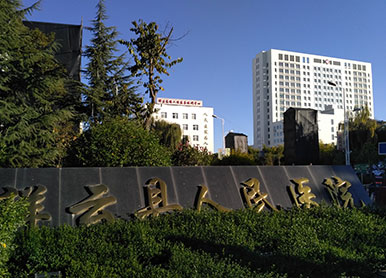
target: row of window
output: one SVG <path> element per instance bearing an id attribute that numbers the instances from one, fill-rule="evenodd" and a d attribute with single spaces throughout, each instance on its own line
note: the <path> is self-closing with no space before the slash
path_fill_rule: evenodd
<path id="1" fill-rule="evenodd" d="M 366 77 L 366 73 L 364 71 L 364 73 L 353 71 L 353 75 L 356 76 L 361 76 Z M 367 73 L 367 77 L 370 77 L 370 75 L 371 74 Z M 349 72 L 350 74 L 350 71 Z"/>
<path id="2" fill-rule="evenodd" d="M 331 73 L 335 72 L 336 73 L 341 73 L 341 70 L 339 69 L 335 69 L 320 67 L 314 67 L 314 70 L 317 71 L 331 72 Z"/>
<path id="3" fill-rule="evenodd" d="M 182 113 L 182 119 L 189 119 L 189 117 L 188 113 Z M 177 113 L 172 113 L 172 117 L 173 119 L 177 119 L 179 118 L 179 114 Z M 161 118 L 162 118 L 166 119 L 167 117 L 167 112 L 161 112 Z M 196 120 L 196 115 L 195 113 L 191 113 L 191 119 Z"/>
<path id="4" fill-rule="evenodd" d="M 293 93 L 297 92 L 296 93 L 300 94 L 301 92 L 301 90 L 300 89 L 296 89 L 295 91 L 295 89 L 283 88 L 279 88 L 280 93 L 281 92 L 284 92 L 289 93 L 289 92 Z"/>
<path id="5" fill-rule="evenodd" d="M 340 75 L 326 74 L 316 73 L 315 71 L 314 76 L 317 77 L 319 76 L 320 77 L 324 76 L 322 77 L 332 79 L 335 77 L 335 79 L 342 79 Z M 346 78 L 347 80 L 347 77 Z"/>
<path id="6" fill-rule="evenodd" d="M 199 141 L 199 136 L 197 135 L 193 135 L 192 138 L 193 141 Z M 185 135 L 183 135 L 183 137 L 185 140 L 189 140 L 189 136 Z M 204 145 L 208 145 L 208 143 L 206 142 L 204 142 Z M 192 144 L 194 145 L 192 146 L 200 146 L 198 145 Z"/>
<path id="7" fill-rule="evenodd" d="M 354 83 L 354 87 L 359 88 L 367 88 L 367 85 L 365 84 L 358 83 Z M 368 88 L 370 88 L 370 85 L 368 85 Z"/>
<path id="8" fill-rule="evenodd" d="M 299 70 L 292 70 L 284 69 L 280 68 L 279 71 L 279 73 L 292 74 L 300 75 L 301 73 L 301 71 Z"/>
<path id="9" fill-rule="evenodd" d="M 355 77 L 354 76 L 353 81 L 358 82 L 362 82 L 367 83 L 367 80 L 366 78 L 362 78 L 358 77 L 360 78 Z M 368 81 L 369 82 L 370 82 L 370 78 Z"/>
<path id="10" fill-rule="evenodd" d="M 182 124 L 183 130 L 188 130 L 188 124 Z M 194 124 L 193 126 L 193 130 L 197 131 L 198 129 L 199 131 L 199 128 L 197 124 Z"/>
<path id="11" fill-rule="evenodd" d="M 365 94 L 367 94 L 367 90 L 358 89 L 354 89 L 354 93 Z M 369 91 L 369 95 L 370 93 L 372 91 Z M 371 98 L 370 95 L 369 98 Z"/>
<path id="12" fill-rule="evenodd" d="M 289 63 L 285 63 L 279 62 L 279 66 L 281 67 L 285 66 L 283 67 L 291 68 L 295 68 L 300 69 L 300 65 L 296 64 Z M 275 61 L 275 65 L 276 67 L 276 63 Z"/>
<path id="13" fill-rule="evenodd" d="M 310 61 L 309 57 L 302 57 L 295 55 L 291 55 L 279 53 L 278 55 L 278 59 L 282 61 L 284 60 L 285 61 L 296 62 L 300 63 L 301 58 L 304 64 L 305 63 L 309 64 L 311 62 Z M 338 61 L 334 60 L 335 61 L 329 61 L 331 60 L 327 59 L 314 58 L 313 62 L 318 63 L 322 63 L 332 65 L 340 66 L 342 64 Z M 366 71 L 366 65 L 352 64 L 352 68 L 355 70 L 359 70 Z M 345 68 L 351 68 L 351 64 L 346 62 L 344 64 Z"/>
<path id="14" fill-rule="evenodd" d="M 334 90 L 334 87 L 324 86 L 323 87 L 324 90 L 330 90 L 328 89 L 329 87 L 331 91 L 332 90 Z M 314 85 L 314 89 L 322 89 L 322 86 L 320 85 Z M 336 91 L 342 91 L 342 88 L 340 87 L 335 87 L 335 92 Z"/>
<path id="15" fill-rule="evenodd" d="M 328 84 L 328 82 L 327 80 L 318 79 L 314 79 L 314 83 L 321 83 Z M 335 83 L 336 85 L 340 85 L 341 87 L 342 83 L 341 81 L 336 81 Z M 332 85 L 331 86 L 330 83 L 328 87 L 332 89 L 333 88 Z"/>
<path id="16" fill-rule="evenodd" d="M 292 87 L 296 87 L 301 88 L 301 83 L 297 83 L 293 82 L 289 83 L 291 82 L 286 82 L 280 81 L 279 84 L 281 86 Z"/>
<path id="17" fill-rule="evenodd" d="M 284 55 L 280 53 L 279 52 L 279 57 L 278 55 L 279 60 L 290 61 L 295 62 L 295 61 L 300 63 L 300 56 L 297 56 L 285 54 Z M 307 59 L 309 63 L 309 58 L 307 58 Z M 304 56 L 303 59 L 304 61 Z"/>
<path id="18" fill-rule="evenodd" d="M 299 77 L 284 75 L 279 75 L 279 79 L 282 79 L 296 81 L 294 80 L 298 81 L 301 81 L 301 78 Z"/>

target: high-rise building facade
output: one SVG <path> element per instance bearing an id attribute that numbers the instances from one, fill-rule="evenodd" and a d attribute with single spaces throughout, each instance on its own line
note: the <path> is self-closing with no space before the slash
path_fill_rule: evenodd
<path id="1" fill-rule="evenodd" d="M 336 133 L 339 123 L 344 121 L 344 110 L 348 114 L 355 109 L 367 106 L 370 112 L 370 118 L 374 117 L 373 93 L 371 64 L 366 62 L 287 51 L 273 49 L 258 53 L 252 62 L 253 82 L 253 100 L 254 146 L 260 149 L 263 145 L 272 146 L 284 144 L 283 113 L 289 108 L 309 108 L 321 111 L 334 109 L 336 116 L 331 121 L 331 129 L 325 138 L 324 143 L 336 143 Z M 318 113 L 322 118 L 324 113 Z"/>
<path id="2" fill-rule="evenodd" d="M 185 136 L 189 141 L 190 145 L 197 147 L 203 147 L 213 154 L 214 150 L 214 137 L 213 114 L 213 107 L 204 107 L 202 100 L 170 99 L 172 98 L 158 98 L 155 107 L 156 111 L 154 117 L 157 120 L 164 120 L 170 123 L 175 123 L 181 126 L 182 136 Z"/>

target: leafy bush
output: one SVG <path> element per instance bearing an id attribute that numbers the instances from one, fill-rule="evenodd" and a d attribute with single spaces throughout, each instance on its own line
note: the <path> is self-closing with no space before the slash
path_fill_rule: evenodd
<path id="1" fill-rule="evenodd" d="M 321 141 L 319 144 L 319 164 L 322 165 L 341 165 L 345 163 L 344 152 L 337 150 L 336 146 L 333 144 L 323 144 Z"/>
<path id="2" fill-rule="evenodd" d="M 33 273 L 61 270 L 65 277 L 262 277 L 339 277 L 346 276 L 373 277 L 377 271 L 386 267 L 386 216 L 384 211 L 358 210 L 346 210 L 335 208 L 319 207 L 306 210 L 296 209 L 274 213 L 257 213 L 252 210 L 235 211 L 228 213 L 222 213 L 206 210 L 200 212 L 188 210 L 178 213 L 169 214 L 143 221 L 136 220 L 128 222 L 119 220 L 112 224 L 103 224 L 78 228 L 66 226 L 50 228 L 33 229 L 19 233 L 18 247 L 11 260 L 10 271 L 16 277 L 30 277 Z"/>
<path id="3" fill-rule="evenodd" d="M 15 249 L 14 240 L 17 230 L 21 227 L 25 225 L 25 218 L 27 215 L 27 209 L 28 203 L 24 200 L 16 200 L 12 198 L 0 200 L 0 277 L 7 277 L 8 275 L 6 265 L 9 259 L 11 252 Z"/>
<path id="4" fill-rule="evenodd" d="M 72 151 L 72 156 L 67 159 L 66 165 L 71 166 L 108 167 L 139 166 L 169 166 L 171 163 L 170 158 L 170 154 L 166 147 L 160 145 L 157 136 L 146 130 L 137 122 L 121 117 L 106 120 L 101 124 L 92 126 L 77 139 Z"/>
<path id="5" fill-rule="evenodd" d="M 246 153 L 242 153 L 238 151 L 232 151 L 231 155 L 223 157 L 222 159 L 215 159 L 212 163 L 212 165 L 256 165 L 253 155 Z"/>
<path id="6" fill-rule="evenodd" d="M 159 138 L 160 140 L 160 144 L 168 148 L 169 150 L 174 151 L 176 150 L 180 142 L 181 142 L 182 132 L 179 124 L 174 123 L 170 123 L 163 120 L 157 120 L 152 123 L 151 127 L 151 131 L 156 134 Z"/>
<path id="7" fill-rule="evenodd" d="M 179 144 L 172 156 L 172 161 L 174 166 L 203 166 L 210 165 L 212 160 L 213 160 L 213 156 L 210 154 L 206 148 L 200 147 L 200 148 L 190 146 L 188 140 L 184 142 Z"/>

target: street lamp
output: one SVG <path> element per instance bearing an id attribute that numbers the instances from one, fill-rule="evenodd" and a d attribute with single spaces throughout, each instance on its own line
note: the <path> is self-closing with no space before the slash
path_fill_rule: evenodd
<path id="1" fill-rule="evenodd" d="M 223 144 L 222 151 L 223 157 L 225 154 L 225 143 L 224 128 L 224 119 L 219 117 L 218 116 L 213 114 L 212 116 L 213 118 L 220 119 L 222 124 L 222 138 Z"/>
<path id="2" fill-rule="evenodd" d="M 344 132 L 345 152 L 345 164 L 349 166 L 350 165 L 350 157 L 349 138 L 349 121 L 348 114 L 346 110 L 345 89 L 343 89 L 343 98 L 344 126 Z M 336 83 L 331 81 L 327 81 L 328 84 L 334 87 L 336 87 Z"/>

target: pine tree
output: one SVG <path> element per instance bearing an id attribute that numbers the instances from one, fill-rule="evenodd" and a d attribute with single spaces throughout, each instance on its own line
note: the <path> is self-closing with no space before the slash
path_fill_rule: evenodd
<path id="1" fill-rule="evenodd" d="M 108 19 L 104 2 L 104 0 L 99 0 L 97 7 L 97 13 L 95 18 L 92 22 L 92 27 L 88 28 L 93 34 L 91 45 L 87 46 L 85 52 L 85 56 L 89 61 L 85 70 L 85 75 L 89 82 L 87 90 L 85 102 L 90 123 L 101 123 L 105 117 L 124 116 L 130 116 L 140 113 L 142 100 L 139 96 L 135 94 L 135 88 L 128 76 L 124 76 L 127 66 L 124 61 L 125 55 L 115 56 L 117 42 L 116 38 L 118 34 L 115 27 L 107 27 L 104 22 Z"/>
<path id="2" fill-rule="evenodd" d="M 21 23 L 26 13 L 31 11 L 33 7 L 29 9 L 22 10 L 21 0 L 0 1 L 0 167 L 26 167 L 55 166 L 60 154 L 57 143 L 60 127 L 73 117 L 73 109 L 67 101 L 69 92 L 66 88 L 67 79 L 65 69 L 57 63 L 54 57 L 55 45 L 53 35 L 47 36 L 38 30 L 30 30 Z"/>

